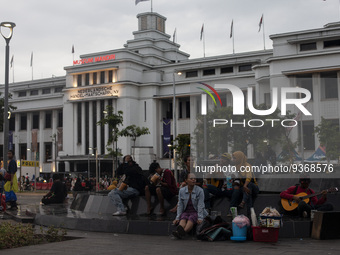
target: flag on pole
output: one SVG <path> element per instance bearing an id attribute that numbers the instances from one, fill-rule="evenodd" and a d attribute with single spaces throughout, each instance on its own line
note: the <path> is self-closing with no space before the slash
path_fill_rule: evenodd
<path id="1" fill-rule="evenodd" d="M 173 34 L 173 43 L 175 43 L 176 39 L 176 27 Z"/>
<path id="2" fill-rule="evenodd" d="M 204 22 L 202 25 L 200 36 L 200 40 L 202 41 L 204 30 Z"/>
<path id="3" fill-rule="evenodd" d="M 135 4 L 136 6 L 139 2 L 146 1 L 150 1 L 148 0 L 135 0 Z"/>
<path id="4" fill-rule="evenodd" d="M 263 22 L 263 14 L 262 14 L 259 24 L 259 28 L 258 32 L 260 32 Z"/>
<path id="5" fill-rule="evenodd" d="M 14 59 L 14 55 L 13 54 L 10 62 L 10 68 L 12 68 Z"/>
<path id="6" fill-rule="evenodd" d="M 32 67 L 33 65 L 33 51 L 31 54 L 30 66 Z"/>
<path id="7" fill-rule="evenodd" d="M 233 21 L 232 19 L 231 25 L 230 34 L 230 38 L 234 37 L 233 36 Z"/>
<path id="8" fill-rule="evenodd" d="M 72 55 L 74 52 L 74 45 L 72 45 Z"/>

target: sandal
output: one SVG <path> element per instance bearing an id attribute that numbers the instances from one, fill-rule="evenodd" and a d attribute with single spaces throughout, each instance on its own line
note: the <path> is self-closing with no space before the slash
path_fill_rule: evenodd
<path id="1" fill-rule="evenodd" d="M 154 208 L 155 207 L 151 207 L 149 212 L 146 213 L 146 215 L 150 215 L 149 216 L 153 214 Z"/>

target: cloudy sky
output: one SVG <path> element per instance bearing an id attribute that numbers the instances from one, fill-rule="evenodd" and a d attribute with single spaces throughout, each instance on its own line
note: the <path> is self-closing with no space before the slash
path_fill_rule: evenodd
<path id="1" fill-rule="evenodd" d="M 74 59 L 79 59 L 79 55 L 122 48 L 127 40 L 133 39 L 132 32 L 137 30 L 136 14 L 151 11 L 151 2 L 142 2 L 135 6 L 135 0 L 5 0 L 0 0 L 0 21 L 9 21 L 17 23 L 13 37 L 10 43 L 10 59 L 14 54 L 14 82 L 32 80 L 32 69 L 30 65 L 31 54 L 33 51 L 33 71 L 34 79 L 65 75 L 64 67 L 72 64 L 72 44 L 75 49 Z M 264 14 L 264 23 L 266 42 L 266 48 L 272 48 L 271 41 L 269 35 L 279 33 L 319 28 L 328 23 L 340 21 L 339 8 L 339 0 L 193 0 L 153 0 L 153 11 L 167 17 L 166 28 L 166 33 L 172 35 L 177 28 L 177 43 L 181 44 L 181 49 L 195 58 L 203 56 L 203 47 L 200 38 L 200 32 L 203 22 L 205 29 L 205 46 L 206 56 L 222 55 L 232 53 L 232 41 L 229 37 L 231 21 L 234 20 L 234 31 L 235 53 L 263 49 L 263 34 L 258 32 L 261 15 Z M 0 84 L 4 84 L 5 40 L 0 39 Z M 13 79 L 13 69 L 10 69 L 10 83 Z"/>

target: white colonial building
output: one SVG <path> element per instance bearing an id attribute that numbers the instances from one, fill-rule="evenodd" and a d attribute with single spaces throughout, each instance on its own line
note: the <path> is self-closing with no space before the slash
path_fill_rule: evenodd
<path id="1" fill-rule="evenodd" d="M 181 51 L 179 44 L 173 42 L 165 31 L 166 18 L 156 13 L 144 13 L 138 15 L 138 31 L 133 32 L 134 38 L 126 43 L 122 49 L 111 50 L 83 55 L 70 66 L 65 67 L 66 76 L 10 84 L 10 104 L 16 107 L 11 116 L 10 123 L 13 144 L 17 158 L 32 160 L 33 154 L 26 149 L 31 149 L 33 140 L 37 141 L 37 157 L 40 162 L 40 172 L 86 172 L 90 161 L 91 174 L 94 174 L 94 156 L 95 150 L 100 156 L 100 166 L 102 173 L 110 174 L 112 170 L 112 159 L 102 156 L 108 153 L 106 144 L 111 132 L 107 126 L 101 127 L 96 123 L 105 116 L 104 111 L 107 105 L 112 105 L 115 111 L 123 111 L 124 126 L 135 125 L 149 128 L 151 134 L 138 137 L 134 153 L 137 161 L 145 170 L 153 159 L 161 161 L 165 168 L 169 162 L 164 156 L 163 145 L 163 119 L 172 119 L 173 87 L 176 91 L 176 134 L 190 134 L 195 128 L 196 117 L 200 112 L 200 91 L 192 89 L 201 82 L 214 86 L 214 84 L 234 84 L 245 92 L 249 86 L 255 90 L 254 96 L 256 104 L 264 103 L 271 106 L 271 92 L 274 87 L 304 87 L 312 93 L 312 100 L 305 105 L 313 116 L 303 116 L 304 148 L 304 158 L 310 156 L 319 145 L 317 138 L 312 132 L 315 126 L 319 124 L 322 116 L 339 124 L 340 108 L 339 100 L 340 54 L 340 23 L 329 24 L 319 29 L 272 35 L 273 49 L 193 59 L 189 59 L 189 54 Z M 130 138 L 120 137 L 117 148 L 124 154 L 131 153 L 132 142 Z M 218 90 L 224 105 L 231 106 L 233 102 L 230 91 Z M 298 139 L 299 132 L 297 127 L 290 136 L 293 141 Z M 290 108 L 294 113 L 298 109 Z M 209 105 L 213 106 L 213 102 L 208 101 Z M 0 140 L 3 144 L 3 133 Z"/>

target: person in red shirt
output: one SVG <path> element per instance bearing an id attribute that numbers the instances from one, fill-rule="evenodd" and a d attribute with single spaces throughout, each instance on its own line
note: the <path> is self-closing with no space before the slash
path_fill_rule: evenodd
<path id="1" fill-rule="evenodd" d="M 316 196 L 311 197 L 308 204 L 301 199 L 297 194 L 301 193 L 305 193 L 309 195 L 316 193 L 311 189 L 309 187 L 311 180 L 308 175 L 301 175 L 299 179 L 299 184 L 294 186 L 289 187 L 288 189 L 280 193 L 280 197 L 285 199 L 292 200 L 298 203 L 298 207 L 294 210 L 290 212 L 284 211 L 288 214 L 296 215 L 302 217 L 306 217 L 304 218 L 310 217 L 311 210 L 326 211 L 333 211 L 333 207 L 330 203 L 325 203 L 327 199 L 327 191 L 325 190 L 321 192 L 322 196 L 319 200 Z"/>
<path id="2" fill-rule="evenodd" d="M 151 206 L 151 195 L 157 196 L 160 204 L 160 213 L 162 216 L 165 215 L 164 202 L 164 198 L 168 200 L 168 201 L 172 199 L 178 192 L 175 179 L 172 173 L 169 169 L 162 169 L 159 164 L 160 163 L 155 162 L 150 165 L 149 170 L 151 175 L 153 176 L 156 174 L 155 178 L 151 177 L 150 184 L 145 186 L 145 195 L 147 203 L 147 213 L 148 215 L 152 214 L 153 209 Z"/>

